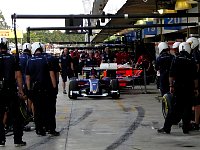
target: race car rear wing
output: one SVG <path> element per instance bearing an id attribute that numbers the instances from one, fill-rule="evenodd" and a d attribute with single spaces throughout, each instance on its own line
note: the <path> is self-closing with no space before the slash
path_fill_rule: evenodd
<path id="1" fill-rule="evenodd" d="M 83 67 L 83 71 L 91 71 L 91 69 L 94 69 L 98 71 L 100 70 L 100 67 Z"/>
<path id="2" fill-rule="evenodd" d="M 117 70 L 117 63 L 101 63 L 100 65 L 100 69 L 103 70 Z"/>

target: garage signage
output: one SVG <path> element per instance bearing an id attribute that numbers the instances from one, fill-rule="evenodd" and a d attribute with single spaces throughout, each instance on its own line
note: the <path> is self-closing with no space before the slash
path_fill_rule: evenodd
<path id="1" fill-rule="evenodd" d="M 156 27 L 153 27 L 149 28 L 145 28 L 144 31 L 144 35 L 156 35 L 157 33 L 157 28 Z M 149 22 L 146 22 L 147 25 L 149 25 L 153 24 L 153 21 Z"/>
<path id="2" fill-rule="evenodd" d="M 125 35 L 127 40 L 127 42 L 131 42 L 135 40 L 136 40 L 136 32 L 134 31 L 132 31 L 130 32 Z"/>
<path id="3" fill-rule="evenodd" d="M 182 21 L 182 19 L 180 18 L 164 18 L 164 24 L 175 24 L 183 22 Z M 181 28 L 181 26 L 177 26 L 173 27 L 164 27 L 165 30 L 180 30 Z"/>

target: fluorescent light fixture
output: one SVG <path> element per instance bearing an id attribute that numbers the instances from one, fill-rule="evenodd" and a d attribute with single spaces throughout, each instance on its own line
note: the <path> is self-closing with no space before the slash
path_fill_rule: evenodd
<path id="1" fill-rule="evenodd" d="M 159 14 L 163 14 L 164 13 L 164 9 L 160 9 L 158 10 Z"/>
<path id="2" fill-rule="evenodd" d="M 147 18 L 143 20 L 147 22 L 154 21 L 154 18 Z"/>
<path id="3" fill-rule="evenodd" d="M 164 9 L 164 12 L 165 14 L 170 13 L 177 13 L 177 11 L 176 10 Z"/>
<path id="4" fill-rule="evenodd" d="M 139 20 L 134 24 L 139 25 L 145 24 L 147 23 L 143 20 Z"/>
<path id="5" fill-rule="evenodd" d="M 177 13 L 177 11 L 175 10 L 164 9 L 160 9 L 158 10 L 159 14 L 163 14 L 172 13 Z"/>

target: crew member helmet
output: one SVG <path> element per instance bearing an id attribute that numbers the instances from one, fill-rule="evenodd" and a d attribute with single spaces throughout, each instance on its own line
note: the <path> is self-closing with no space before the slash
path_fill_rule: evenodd
<path id="1" fill-rule="evenodd" d="M 191 49 L 192 49 L 196 48 L 199 44 L 199 40 L 198 39 L 194 37 L 191 37 L 187 39 L 186 42 L 190 44 Z"/>
<path id="2" fill-rule="evenodd" d="M 179 46 L 181 42 L 175 42 L 172 46 L 172 48 L 176 49 L 174 48 L 179 48 Z"/>
<path id="3" fill-rule="evenodd" d="M 35 53 L 38 49 L 41 53 L 43 51 L 44 47 L 44 45 L 40 42 L 36 42 L 32 44 L 31 47 L 31 53 L 34 54 L 35 54 Z"/>
<path id="4" fill-rule="evenodd" d="M 8 50 L 9 45 L 8 40 L 4 37 L 0 37 L 0 49 L 3 49 Z"/>
<path id="5" fill-rule="evenodd" d="M 16 54 L 16 48 L 11 48 L 10 53 L 12 54 Z"/>
<path id="6" fill-rule="evenodd" d="M 165 49 L 168 49 L 169 47 L 167 43 L 165 42 L 161 42 L 158 44 L 159 54 Z"/>
<path id="7" fill-rule="evenodd" d="M 179 46 L 179 52 L 184 51 L 188 52 L 190 54 L 191 53 L 191 49 L 190 44 L 186 42 L 182 42 Z"/>
<path id="8" fill-rule="evenodd" d="M 29 43 L 24 43 L 22 49 L 24 50 L 29 49 L 27 50 L 31 50 L 31 44 Z"/>

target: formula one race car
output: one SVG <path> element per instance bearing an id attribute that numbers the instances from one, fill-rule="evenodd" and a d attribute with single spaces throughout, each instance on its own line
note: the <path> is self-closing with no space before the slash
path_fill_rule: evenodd
<path id="1" fill-rule="evenodd" d="M 133 90 L 134 85 L 133 74 L 133 70 L 132 66 L 131 66 L 127 63 L 122 65 L 117 65 L 116 78 L 118 79 L 120 88 L 132 88 Z"/>
<path id="2" fill-rule="evenodd" d="M 117 79 L 108 77 L 100 77 L 101 75 L 102 70 L 106 70 L 104 69 L 111 71 L 111 72 L 117 69 L 117 66 L 116 66 L 112 64 L 101 64 L 100 67 L 84 67 L 82 71 L 86 73 L 86 78 L 80 79 L 74 79 L 70 80 L 69 85 L 68 97 L 71 99 L 77 99 L 77 97 L 105 97 L 109 96 L 116 99 L 120 97 L 119 83 Z M 88 73 L 90 73 L 89 78 L 88 77 Z"/>

